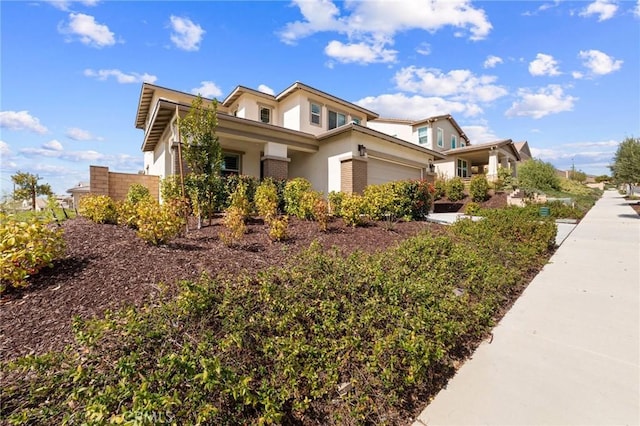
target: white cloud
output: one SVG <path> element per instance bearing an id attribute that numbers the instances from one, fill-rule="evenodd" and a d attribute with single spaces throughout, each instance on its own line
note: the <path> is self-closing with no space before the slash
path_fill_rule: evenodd
<path id="1" fill-rule="evenodd" d="M 553 56 L 541 53 L 537 53 L 535 61 L 534 59 L 529 65 L 529 71 L 531 75 L 536 76 L 556 76 L 561 74 L 558 68 L 558 63 L 553 57 Z"/>
<path id="2" fill-rule="evenodd" d="M 86 6 L 96 6 L 100 0 L 82 0 L 78 1 L 68 0 L 44 0 L 56 8 L 64 11 L 68 11 L 70 7 L 73 3 L 79 3 Z"/>
<path id="3" fill-rule="evenodd" d="M 140 83 L 145 82 L 153 84 L 157 79 L 156 75 L 146 74 L 148 73 L 141 74 L 133 72 L 127 74 L 117 69 L 100 69 L 102 70 L 84 69 L 84 75 L 88 77 L 93 77 L 101 81 L 105 81 L 110 77 L 114 77 L 118 83 L 126 84 L 131 83 Z"/>
<path id="4" fill-rule="evenodd" d="M 498 79 L 494 76 L 477 76 L 468 70 L 452 70 L 445 74 L 437 69 L 421 68 L 410 66 L 400 70 L 394 75 L 394 80 L 398 88 L 402 90 L 429 96 L 451 96 L 453 100 L 490 102 L 508 94 L 507 90 L 503 87 L 493 84 Z"/>
<path id="5" fill-rule="evenodd" d="M 561 0 L 554 0 L 554 2 L 552 3 L 545 3 L 538 7 L 535 12 L 527 11 L 522 14 L 525 16 L 533 16 L 538 14 L 538 12 L 542 12 L 549 9 L 559 6 Z"/>
<path id="6" fill-rule="evenodd" d="M 58 141 L 54 139 L 50 141 L 43 144 L 42 147 L 45 149 L 53 151 L 63 151 L 63 145 Z"/>
<path id="7" fill-rule="evenodd" d="M 509 110 L 504 114 L 509 117 L 531 117 L 535 119 L 541 118 L 547 115 L 567 111 L 571 111 L 575 102 L 578 98 L 565 94 L 561 86 L 557 85 L 549 85 L 540 89 L 535 93 L 528 89 L 519 89 L 518 94 L 519 100 L 514 102 Z"/>
<path id="8" fill-rule="evenodd" d="M 412 30 L 423 30 L 432 33 L 448 26 L 458 29 L 456 36 L 468 35 L 471 40 L 478 40 L 486 38 L 492 28 L 484 10 L 473 7 L 470 0 L 400 0 L 391 2 L 383 0 L 372 0 L 364 2 L 354 1 L 346 2 L 343 15 L 338 7 L 331 0 L 294 0 L 293 4 L 300 9 L 303 20 L 287 23 L 279 33 L 280 38 L 284 43 L 293 44 L 300 39 L 318 32 L 334 32 L 345 35 L 349 39 L 345 42 L 334 40 L 325 47 L 325 53 L 341 62 L 369 63 L 374 62 L 395 62 L 396 52 L 386 47 L 393 44 L 395 33 Z M 423 54 L 431 49 L 419 48 L 418 52 Z"/>
<path id="9" fill-rule="evenodd" d="M 40 134 L 44 134 L 49 130 L 40 123 L 39 119 L 30 115 L 28 111 L 2 111 L 0 114 L 0 127 L 9 129 L 10 130 L 28 130 Z"/>
<path id="10" fill-rule="evenodd" d="M 579 51 L 579 57 L 584 60 L 583 65 L 590 70 L 591 73 L 597 75 L 605 75 L 611 73 L 620 69 L 623 63 L 623 60 L 617 60 L 598 50 Z"/>
<path id="11" fill-rule="evenodd" d="M 577 71 L 573 71 L 572 73 L 572 77 L 575 79 L 580 79 L 584 78 L 584 74 L 581 72 Z"/>
<path id="12" fill-rule="evenodd" d="M 170 19 L 172 32 L 170 36 L 171 41 L 180 49 L 187 51 L 195 51 L 199 50 L 200 44 L 205 33 L 205 32 L 200 25 L 196 24 L 187 18 L 183 18 L 171 15 Z"/>
<path id="13" fill-rule="evenodd" d="M 395 62 L 397 51 L 384 48 L 384 43 L 377 43 L 369 44 L 365 42 L 353 43 L 349 43 L 345 44 L 339 41 L 333 40 L 326 46 L 324 51 L 326 55 L 342 63 L 359 63 L 363 64 L 372 63 L 380 63 Z"/>
<path id="14" fill-rule="evenodd" d="M 66 136 L 73 140 L 80 141 L 103 140 L 103 138 L 95 136 L 89 132 L 89 131 L 73 127 L 75 128 L 67 128 Z"/>
<path id="15" fill-rule="evenodd" d="M 427 97 L 416 95 L 408 97 L 405 94 L 398 93 L 394 94 L 382 94 L 384 95 L 366 97 L 354 103 L 368 109 L 378 112 L 381 116 L 385 117 L 418 120 L 424 118 L 448 113 L 453 114 L 461 114 L 467 116 L 475 116 L 481 113 L 482 109 L 475 104 L 451 101 L 438 97 Z"/>
<path id="16" fill-rule="evenodd" d="M 258 91 L 271 95 L 274 95 L 275 93 L 273 89 L 268 86 L 264 84 L 260 84 L 258 87 Z"/>
<path id="17" fill-rule="evenodd" d="M 100 48 L 116 44 L 114 33 L 109 30 L 108 26 L 96 22 L 93 16 L 80 13 L 69 13 L 69 22 L 65 25 L 59 25 L 58 30 L 63 34 L 71 35 L 71 39 L 76 35 L 82 43 L 90 46 Z"/>
<path id="18" fill-rule="evenodd" d="M 614 1 L 610 0 L 596 0 L 580 12 L 580 16 L 588 17 L 594 15 L 598 15 L 598 21 L 602 21 L 607 20 L 613 17 L 618 9 L 618 5 Z"/>
<path id="19" fill-rule="evenodd" d="M 0 141 L 0 155 L 5 158 L 11 155 L 11 151 L 8 144 L 5 142 L 1 140 Z"/>
<path id="20" fill-rule="evenodd" d="M 483 66 L 485 68 L 493 68 L 498 64 L 499 64 L 503 63 L 503 59 L 499 57 L 494 55 L 491 55 L 487 57 L 488 58 L 484 61 Z"/>
<path id="21" fill-rule="evenodd" d="M 481 124 L 469 125 L 465 125 L 461 126 L 461 127 L 473 145 L 474 144 L 479 144 L 487 142 L 495 141 L 499 139 L 489 127 L 485 122 Z"/>
<path id="22" fill-rule="evenodd" d="M 200 95 L 205 98 L 216 98 L 222 96 L 222 91 L 214 82 L 210 81 L 202 81 L 199 87 L 191 89 L 191 93 L 196 95 Z"/>
<path id="23" fill-rule="evenodd" d="M 422 55 L 426 56 L 431 54 L 431 46 L 429 43 L 423 42 L 416 48 L 416 52 Z"/>

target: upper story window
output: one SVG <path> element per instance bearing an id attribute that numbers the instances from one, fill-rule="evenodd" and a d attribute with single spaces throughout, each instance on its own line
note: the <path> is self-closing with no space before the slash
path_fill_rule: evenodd
<path id="1" fill-rule="evenodd" d="M 241 156 L 240 154 L 224 152 L 222 154 L 222 164 L 221 171 L 224 176 L 226 176 L 234 174 L 238 175 L 240 174 Z"/>
<path id="2" fill-rule="evenodd" d="M 438 147 L 444 147 L 444 134 L 443 129 L 439 128 L 437 128 L 437 143 Z"/>
<path id="3" fill-rule="evenodd" d="M 422 127 L 418 129 L 418 140 L 420 144 L 427 144 L 428 142 L 428 134 L 429 128 L 427 127 Z"/>
<path id="4" fill-rule="evenodd" d="M 271 109 L 267 107 L 260 106 L 260 121 L 264 123 L 270 123 L 271 121 Z"/>
<path id="5" fill-rule="evenodd" d="M 457 148 L 457 136 L 452 134 L 451 137 L 451 149 Z"/>
<path id="6" fill-rule="evenodd" d="M 466 145 L 464 141 L 461 141 L 460 143 L 460 147 L 465 147 Z"/>
<path id="7" fill-rule="evenodd" d="M 347 120 L 346 114 L 341 113 L 333 111 L 329 111 L 328 114 L 328 121 L 329 119 L 328 128 L 329 130 L 332 129 L 342 126 L 346 124 L 346 118 Z"/>
<path id="8" fill-rule="evenodd" d="M 353 116 L 351 117 L 351 121 L 355 123 L 356 124 L 360 125 L 361 123 L 361 118 Z"/>
<path id="9" fill-rule="evenodd" d="M 321 107 L 320 105 L 315 103 L 311 103 L 310 106 L 310 122 L 313 124 L 317 125 L 321 125 Z"/>

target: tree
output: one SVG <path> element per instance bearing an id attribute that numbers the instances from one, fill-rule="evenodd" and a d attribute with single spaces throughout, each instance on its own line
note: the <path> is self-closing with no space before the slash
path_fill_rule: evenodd
<path id="1" fill-rule="evenodd" d="M 630 188 L 630 192 L 633 196 L 634 186 L 640 182 L 640 138 L 627 137 L 619 146 L 614 157 L 614 164 L 610 167 L 614 181 L 619 184 L 626 184 Z"/>
<path id="2" fill-rule="evenodd" d="M 518 176 L 518 184 L 520 188 L 530 191 L 543 191 L 560 190 L 560 180 L 553 165 L 536 159 L 529 159 L 520 165 L 517 170 Z"/>
<path id="3" fill-rule="evenodd" d="M 194 100 L 188 113 L 179 123 L 179 129 L 181 133 L 181 139 L 185 141 L 183 145 L 183 155 L 190 172 L 188 183 L 189 189 L 188 193 L 193 203 L 199 204 L 193 208 L 199 212 L 204 210 L 200 207 L 205 207 L 210 222 L 216 206 L 216 199 L 221 182 L 222 153 L 216 132 L 217 124 L 217 104 L 215 100 L 209 105 L 205 107 L 201 96 L 197 96 Z"/>
<path id="4" fill-rule="evenodd" d="M 37 175 L 18 171 L 16 174 L 11 176 L 12 180 L 17 187 L 14 190 L 14 199 L 19 200 L 31 200 L 32 210 L 36 210 L 36 197 L 39 195 L 45 195 L 49 197 L 53 196 L 53 193 L 49 184 L 38 185 L 38 182 L 41 178 Z"/>

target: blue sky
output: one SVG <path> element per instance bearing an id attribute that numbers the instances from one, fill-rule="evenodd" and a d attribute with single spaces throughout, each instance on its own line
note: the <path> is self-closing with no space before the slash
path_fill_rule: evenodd
<path id="1" fill-rule="evenodd" d="M 237 84 L 276 94 L 297 80 L 392 118 L 423 118 L 450 112 L 475 144 L 500 139 L 527 140 L 535 156 L 564 170 L 574 166 L 590 174 L 606 174 L 617 144 L 627 136 L 640 136 L 640 1 L 441 1 L 433 0 L 333 2 L 329 0 L 238 2 L 82 1 L 1 1 L 0 196 L 12 191 L 10 176 L 18 170 L 37 174 L 59 194 L 88 178 L 90 164 L 109 166 L 112 171 L 135 172 L 143 168 L 142 132 L 133 126 L 142 81 L 222 100 Z"/>

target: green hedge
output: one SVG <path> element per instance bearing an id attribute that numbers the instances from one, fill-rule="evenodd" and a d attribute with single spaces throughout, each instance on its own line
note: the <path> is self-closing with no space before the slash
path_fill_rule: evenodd
<path id="1" fill-rule="evenodd" d="M 179 295 L 170 301 L 145 308 L 131 308 L 107 314 L 103 320 L 73 321 L 80 350 L 35 357 L 29 356 L 0 365 L 3 378 L 1 393 L 3 419 L 10 423 L 93 424 L 132 422 L 139 424 L 224 424 L 295 423 L 354 424 L 401 423 L 414 412 L 409 400 L 422 405 L 434 393 L 459 360 L 488 332 L 497 313 L 520 291 L 534 269 L 542 267 L 549 255 L 556 226 L 551 222 L 532 221 L 516 210 L 492 213 L 483 221 L 460 220 L 444 235 L 436 237 L 427 232 L 379 254 L 354 253 L 347 258 L 314 244 L 287 266 L 250 276 L 224 280 L 207 279 L 181 283 Z"/>

